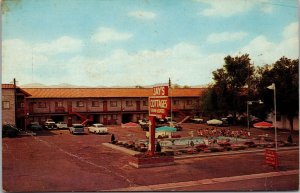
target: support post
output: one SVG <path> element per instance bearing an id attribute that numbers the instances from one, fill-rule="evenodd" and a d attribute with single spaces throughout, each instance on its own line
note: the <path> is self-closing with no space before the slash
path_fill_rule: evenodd
<path id="1" fill-rule="evenodd" d="M 248 132 L 250 127 L 249 118 L 249 101 L 247 101 L 247 126 Z"/>
<path id="2" fill-rule="evenodd" d="M 277 142 L 277 121 L 276 106 L 276 87 L 274 83 L 274 108 L 275 114 L 274 112 L 275 116 L 275 125 L 274 123 L 275 129 L 275 144 L 276 154 L 278 149 Z"/>
<path id="3" fill-rule="evenodd" d="M 154 156 L 155 152 L 155 117 L 153 116 L 149 116 L 150 125 L 149 130 L 149 149 L 147 150 L 150 150 L 150 156 Z"/>

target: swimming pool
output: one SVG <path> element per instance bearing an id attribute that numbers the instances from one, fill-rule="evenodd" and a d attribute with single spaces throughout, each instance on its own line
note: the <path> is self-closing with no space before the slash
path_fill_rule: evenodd
<path id="1" fill-rule="evenodd" d="M 163 139 L 159 142 L 162 147 L 169 146 L 182 146 L 186 145 L 189 146 L 193 140 L 194 145 L 203 144 L 204 142 L 207 146 L 208 144 L 208 140 L 212 140 L 216 139 L 218 141 L 230 140 L 232 142 L 244 142 L 248 139 L 237 138 L 231 137 L 218 136 L 220 137 L 214 138 L 210 138 L 208 139 L 204 137 L 196 137 L 190 138 L 192 137 L 180 138 L 167 138 Z"/>

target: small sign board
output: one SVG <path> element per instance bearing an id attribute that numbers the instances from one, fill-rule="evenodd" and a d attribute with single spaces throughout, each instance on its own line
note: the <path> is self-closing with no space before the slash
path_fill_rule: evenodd
<path id="1" fill-rule="evenodd" d="M 274 167 L 277 167 L 278 165 L 278 156 L 276 151 L 275 150 L 267 149 L 265 151 L 265 163 Z"/>
<path id="2" fill-rule="evenodd" d="M 168 111 L 170 108 L 170 102 L 168 97 L 157 97 L 153 96 L 155 97 L 149 97 L 149 116 L 154 116 L 158 118 L 165 118 L 163 117 L 167 116 Z"/>
<path id="3" fill-rule="evenodd" d="M 168 96 L 168 86 L 155 86 L 157 87 L 153 87 L 153 96 Z"/>

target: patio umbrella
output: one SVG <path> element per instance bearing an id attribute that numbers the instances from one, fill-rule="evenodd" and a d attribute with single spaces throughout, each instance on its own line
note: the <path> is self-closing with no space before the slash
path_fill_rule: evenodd
<path id="1" fill-rule="evenodd" d="M 270 123 L 266 122 L 262 121 L 264 122 L 259 122 L 253 125 L 255 128 L 273 128 L 274 126 Z"/>
<path id="2" fill-rule="evenodd" d="M 167 126 L 162 126 L 164 127 L 160 127 L 156 128 L 156 132 L 168 131 L 171 132 L 175 132 L 178 130 L 176 128 Z"/>

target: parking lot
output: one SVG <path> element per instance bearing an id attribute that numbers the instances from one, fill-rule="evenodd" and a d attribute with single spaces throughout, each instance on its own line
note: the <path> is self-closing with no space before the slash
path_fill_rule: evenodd
<path id="1" fill-rule="evenodd" d="M 137 169 L 132 167 L 128 164 L 128 159 L 130 155 L 105 147 L 102 143 L 110 141 L 111 135 L 98 135 L 86 133 L 83 135 L 71 135 L 68 130 L 45 130 L 38 131 L 36 136 L 22 136 L 15 138 L 3 138 L 2 146 L 3 152 L 3 187 L 5 191 L 21 192 L 30 191 L 93 191 L 112 190 L 116 189 L 159 184 L 183 182 L 211 178 L 245 175 L 269 172 L 274 172 L 273 168 L 263 164 L 264 158 L 264 153 L 247 154 L 231 156 L 211 157 L 177 160 L 175 165 L 162 167 Z M 117 140 L 125 140 L 146 139 L 145 132 L 138 128 L 122 128 L 119 126 L 111 126 L 108 131 L 115 134 Z M 299 156 L 298 150 L 291 151 L 282 151 L 279 153 L 280 163 L 280 170 L 298 170 Z M 188 123 L 183 125 L 183 131 L 177 132 L 182 136 L 189 136 L 191 131 L 201 127 L 208 127 L 207 125 L 201 124 L 190 124 Z M 259 135 L 267 133 L 272 137 L 272 131 L 253 129 L 253 135 Z M 279 139 L 286 140 L 289 132 L 283 131 L 279 131 Z M 283 190 L 292 190 L 299 188 L 297 183 Z M 293 140 L 298 143 L 298 136 L 296 133 Z M 239 127 L 234 127 L 231 129 L 236 129 Z M 272 190 L 271 186 L 268 190 Z"/>

